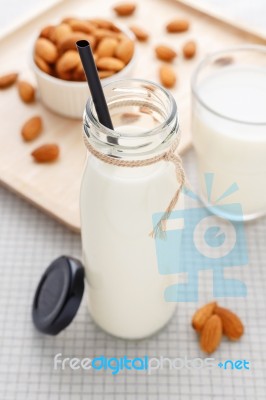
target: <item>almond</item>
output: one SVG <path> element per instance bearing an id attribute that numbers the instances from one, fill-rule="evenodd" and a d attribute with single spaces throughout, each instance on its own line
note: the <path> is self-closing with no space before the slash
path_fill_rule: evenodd
<path id="1" fill-rule="evenodd" d="M 192 320 L 192 325 L 194 329 L 198 332 L 200 332 L 202 329 L 207 320 L 208 320 L 213 313 L 216 306 L 216 302 L 211 302 L 200 308 L 194 313 Z"/>
<path id="2" fill-rule="evenodd" d="M 35 161 L 40 163 L 51 162 L 57 159 L 59 155 L 59 149 L 58 145 L 54 144 L 46 144 L 44 145 L 43 145 L 34 150 L 31 154 L 35 160 Z"/>
<path id="3" fill-rule="evenodd" d="M 99 67 L 101 79 L 112 75 L 121 69 L 129 62 L 133 55 L 134 49 L 134 43 L 110 20 L 100 18 L 84 20 L 73 17 L 66 17 L 57 26 L 49 25 L 42 30 L 39 38 L 35 44 L 35 48 L 34 59 L 37 66 L 44 72 L 51 75 L 65 80 L 84 81 L 85 77 L 79 58 L 76 47 L 76 42 L 80 40 L 88 40 L 93 50 L 95 61 L 99 60 Z M 118 45 L 120 47 L 116 54 Z"/>
<path id="4" fill-rule="evenodd" d="M 45 38 L 40 38 L 36 40 L 35 49 L 35 54 L 40 57 L 44 60 L 49 63 L 53 63 L 57 60 L 58 52 L 56 46 L 49 40 Z"/>
<path id="5" fill-rule="evenodd" d="M 169 33 L 179 33 L 187 31 L 189 28 L 189 23 L 187 20 L 183 19 L 176 19 L 174 20 L 173 20 L 167 24 L 166 28 Z"/>
<path id="6" fill-rule="evenodd" d="M 69 50 L 63 54 L 57 62 L 56 67 L 56 71 L 60 73 L 65 72 L 72 70 L 76 68 L 80 61 L 80 58 L 76 50 Z"/>
<path id="7" fill-rule="evenodd" d="M 48 74 L 51 74 L 52 72 L 52 70 L 49 64 L 40 57 L 36 55 L 35 54 L 34 60 L 37 66 L 44 72 Z"/>
<path id="8" fill-rule="evenodd" d="M 134 34 L 137 40 L 143 42 L 147 41 L 149 37 L 149 35 L 146 31 L 139 27 L 135 25 L 134 25 L 130 27 L 131 30 Z"/>
<path id="9" fill-rule="evenodd" d="M 204 326 L 201 333 L 200 341 L 200 345 L 202 350 L 207 353 L 212 353 L 216 350 L 220 343 L 222 335 L 222 322 L 219 316 L 217 315 L 212 315 L 207 321 Z"/>
<path id="10" fill-rule="evenodd" d="M 101 70 L 103 71 L 99 71 L 99 75 L 100 79 L 103 79 L 111 76 L 116 73 L 114 72 L 116 71 L 107 71 Z"/>
<path id="11" fill-rule="evenodd" d="M 21 98 L 25 103 L 29 103 L 34 101 L 35 99 L 35 88 L 29 83 L 25 81 L 18 81 L 18 88 L 19 94 Z"/>
<path id="12" fill-rule="evenodd" d="M 119 41 L 126 39 L 129 39 L 127 38 L 129 37 L 122 32 L 118 32 L 120 33 L 116 33 L 115 38 Z"/>
<path id="13" fill-rule="evenodd" d="M 97 59 L 96 64 L 98 68 L 102 70 L 113 71 L 117 72 L 124 68 L 125 64 L 124 62 L 113 57 L 105 57 Z"/>
<path id="14" fill-rule="evenodd" d="M 41 117 L 38 116 L 34 116 L 36 117 L 33 117 L 27 121 L 25 123 L 22 128 L 21 132 L 22 136 L 25 141 L 29 141 L 33 140 L 38 137 L 41 132 L 42 128 L 42 121 Z"/>
<path id="15" fill-rule="evenodd" d="M 68 24 L 64 23 L 62 23 L 54 28 L 53 36 L 55 41 L 57 44 L 61 42 L 65 39 L 72 33 L 72 29 L 71 28 Z"/>
<path id="16" fill-rule="evenodd" d="M 74 19 L 70 21 L 69 24 L 73 31 L 77 31 L 82 32 L 89 34 L 94 32 L 95 28 L 95 25 L 88 21 Z"/>
<path id="17" fill-rule="evenodd" d="M 110 25 L 108 29 L 113 31 L 117 33 L 122 33 L 121 29 L 111 21 L 109 21 Z M 98 27 L 100 27 L 99 25 L 98 23 Z"/>
<path id="18" fill-rule="evenodd" d="M 76 18 L 72 16 L 73 17 L 64 17 L 61 21 L 61 23 L 67 23 L 68 24 Z"/>
<path id="19" fill-rule="evenodd" d="M 65 51 L 70 50 L 76 50 L 76 42 L 80 40 L 85 40 L 89 41 L 89 42 L 93 50 L 95 46 L 95 39 L 92 35 L 88 35 L 81 32 L 74 32 L 67 37 L 58 44 L 58 51 L 61 56 Z"/>
<path id="20" fill-rule="evenodd" d="M 115 53 L 118 43 L 116 39 L 108 37 L 101 40 L 97 48 L 97 55 L 99 58 L 104 57 L 112 57 Z"/>
<path id="21" fill-rule="evenodd" d="M 101 28 L 97 28 L 94 32 L 93 34 L 97 42 L 105 38 L 117 38 L 117 33 L 111 30 Z"/>
<path id="22" fill-rule="evenodd" d="M 133 14 L 136 8 L 136 4 L 134 3 L 121 3 L 113 7 L 113 9 L 119 17 L 120 16 L 129 16 Z"/>
<path id="23" fill-rule="evenodd" d="M 4 89 L 9 87 L 15 83 L 17 79 L 18 75 L 17 73 L 12 73 L 8 74 L 0 76 L 0 89 Z"/>
<path id="24" fill-rule="evenodd" d="M 214 311 L 217 316 L 219 316 L 222 322 L 223 333 L 231 340 L 237 340 L 243 335 L 244 331 L 244 327 L 241 321 L 237 315 L 229 310 L 228 309 L 217 306 L 216 307 Z"/>
<path id="25" fill-rule="evenodd" d="M 171 61 L 177 56 L 177 53 L 171 48 L 167 46 L 163 45 L 160 45 L 155 48 L 155 51 L 157 58 L 161 60 L 170 62 Z"/>
<path id="26" fill-rule="evenodd" d="M 81 60 L 80 59 L 78 64 L 75 68 L 73 72 L 73 74 L 72 76 L 74 80 L 79 81 L 86 81 L 86 78 L 83 67 Z"/>
<path id="27" fill-rule="evenodd" d="M 165 88 L 173 88 L 176 82 L 176 75 L 174 70 L 171 65 L 169 65 L 165 64 L 161 66 L 159 71 L 160 79 L 161 82 L 163 86 L 167 87 Z"/>
<path id="28" fill-rule="evenodd" d="M 74 72 L 73 70 L 67 71 L 61 71 L 56 70 L 57 76 L 59 78 L 63 80 L 65 80 L 69 81 L 74 80 Z"/>
<path id="29" fill-rule="evenodd" d="M 92 23 L 98 28 L 108 29 L 112 29 L 114 25 L 111 21 L 104 19 L 99 18 L 95 18 L 89 21 Z"/>
<path id="30" fill-rule="evenodd" d="M 126 64 L 132 59 L 134 52 L 134 43 L 132 40 L 128 39 L 123 39 L 118 45 L 115 52 L 115 56 Z"/>
<path id="31" fill-rule="evenodd" d="M 51 41 L 53 40 L 54 36 L 54 34 L 55 26 L 51 25 L 49 25 L 45 27 L 41 30 L 40 37 L 42 37 L 48 39 Z"/>
<path id="32" fill-rule="evenodd" d="M 183 47 L 183 54 L 184 58 L 189 59 L 193 58 L 195 56 L 196 52 L 196 43 L 193 41 L 187 41 Z"/>
<path id="33" fill-rule="evenodd" d="M 72 79 L 76 81 L 86 81 L 86 77 L 84 72 L 82 68 L 82 70 L 77 67 L 73 72 L 71 76 L 71 80 Z"/>

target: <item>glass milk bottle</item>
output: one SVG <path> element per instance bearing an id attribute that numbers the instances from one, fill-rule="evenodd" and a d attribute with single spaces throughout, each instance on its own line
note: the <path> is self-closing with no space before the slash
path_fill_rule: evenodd
<path id="1" fill-rule="evenodd" d="M 174 313 L 176 304 L 164 301 L 164 290 L 170 285 L 176 283 L 176 275 L 160 275 L 158 271 L 155 242 L 150 234 L 153 229 L 152 220 L 153 213 L 162 212 L 166 209 L 178 187 L 178 183 L 174 163 L 163 160 L 143 166 L 133 167 L 113 165 L 112 160 L 124 162 L 149 160 L 166 153 L 179 135 L 176 103 L 171 94 L 155 84 L 141 80 L 121 80 L 105 86 L 104 90 L 115 131 L 109 130 L 98 122 L 92 100 L 88 101 L 84 115 L 84 136 L 85 144 L 94 150 L 89 152 L 83 178 L 81 190 L 81 216 L 83 257 L 88 287 L 88 303 L 91 316 L 98 325 L 110 334 L 124 338 L 133 339 L 142 338 L 154 333 L 165 325 Z M 101 155 L 107 156 L 111 163 L 101 160 Z M 174 209 L 181 207 L 181 197 Z M 91 154 L 96 149 L 98 156 Z"/>

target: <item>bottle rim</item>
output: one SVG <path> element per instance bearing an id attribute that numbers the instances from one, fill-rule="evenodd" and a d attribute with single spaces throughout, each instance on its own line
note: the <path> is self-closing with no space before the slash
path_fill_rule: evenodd
<path id="1" fill-rule="evenodd" d="M 96 112 L 92 98 L 88 99 L 84 113 L 84 131 L 86 139 L 97 149 L 104 153 L 114 157 L 124 158 L 149 158 L 155 153 L 160 153 L 165 152 L 172 142 L 172 138 L 176 138 L 177 133 L 179 133 L 179 125 L 177 107 L 175 100 L 171 93 L 157 84 L 148 80 L 136 79 L 121 79 L 109 83 L 103 87 L 109 109 L 112 117 L 112 110 L 127 106 L 148 107 L 151 112 L 155 110 L 160 113 L 161 119 L 156 126 L 142 131 L 132 132 L 124 131 L 120 129 L 118 131 L 110 129 L 102 125 L 98 120 Z M 137 142 L 142 144 L 137 146 Z"/>

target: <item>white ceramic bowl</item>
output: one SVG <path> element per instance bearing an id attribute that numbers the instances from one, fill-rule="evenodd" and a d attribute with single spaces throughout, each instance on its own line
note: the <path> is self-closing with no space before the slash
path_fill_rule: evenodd
<path id="1" fill-rule="evenodd" d="M 44 105 L 56 113 L 68 117 L 82 119 L 83 114 L 86 103 L 90 94 L 89 88 L 87 82 L 66 81 L 52 76 L 40 70 L 34 61 L 34 47 L 31 56 L 31 65 L 35 73 L 41 99 Z M 103 86 L 115 80 L 123 78 L 130 77 L 132 74 L 136 59 L 136 48 L 134 54 L 131 60 L 122 70 L 110 77 L 102 79 L 101 80 Z M 120 24 L 116 24 L 121 30 L 125 34 L 132 40 L 135 41 L 133 33 L 128 29 Z"/>

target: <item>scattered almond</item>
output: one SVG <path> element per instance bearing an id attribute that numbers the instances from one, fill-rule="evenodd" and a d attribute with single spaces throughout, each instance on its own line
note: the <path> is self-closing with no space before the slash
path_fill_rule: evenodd
<path id="1" fill-rule="evenodd" d="M 29 83 L 25 81 L 18 81 L 17 87 L 18 85 L 18 91 L 21 98 L 25 103 L 29 103 L 34 101 L 35 99 L 35 88 Z"/>
<path id="2" fill-rule="evenodd" d="M 211 302 L 198 309 L 194 314 L 192 320 L 192 325 L 194 329 L 198 332 L 200 332 L 207 321 L 214 312 L 214 310 L 216 306 L 216 302 Z"/>
<path id="3" fill-rule="evenodd" d="M 15 83 L 17 79 L 18 75 L 17 73 L 12 73 L 8 74 L 0 76 L 0 89 L 4 89 L 9 87 Z"/>
<path id="4" fill-rule="evenodd" d="M 219 316 L 217 315 L 212 315 L 206 322 L 202 330 L 200 340 L 200 345 L 202 350 L 207 353 L 212 353 L 216 350 L 220 343 L 222 336 L 222 322 Z"/>
<path id="5" fill-rule="evenodd" d="M 138 26 L 134 25 L 130 27 L 131 30 L 134 34 L 137 40 L 143 42 L 147 41 L 149 38 L 149 34 L 144 30 Z"/>
<path id="6" fill-rule="evenodd" d="M 126 64 L 132 59 L 134 52 L 134 43 L 132 40 L 128 39 L 123 39 L 118 45 L 115 52 L 115 56 Z"/>
<path id="7" fill-rule="evenodd" d="M 176 19 L 174 20 L 173 20 L 167 24 L 166 28 L 169 33 L 179 33 L 187 31 L 189 28 L 189 23 L 187 20 L 183 19 Z"/>
<path id="8" fill-rule="evenodd" d="M 41 163 L 51 162 L 56 160 L 58 158 L 59 154 L 59 149 L 58 145 L 54 144 L 47 144 L 43 145 L 34 150 L 31 154 L 32 155 L 36 162 Z"/>
<path id="9" fill-rule="evenodd" d="M 31 141 L 38 137 L 41 132 L 42 128 L 42 121 L 41 117 L 37 116 L 35 116 L 26 121 L 22 128 L 21 132 L 22 136 L 25 141 Z"/>
<path id="10" fill-rule="evenodd" d="M 196 43 L 193 41 L 188 41 L 183 47 L 183 54 L 184 58 L 189 59 L 193 58 L 195 56 L 196 52 Z"/>
<path id="11" fill-rule="evenodd" d="M 195 330 L 200 333 L 200 345 L 203 351 L 210 353 L 214 351 L 217 347 L 219 345 L 222 333 L 223 333 L 231 340 L 237 340 L 243 335 L 244 331 L 244 327 L 241 321 L 237 315 L 229 310 L 225 308 L 218 306 L 216 302 L 211 302 L 202 307 L 195 312 L 192 319 L 192 325 Z"/>
<path id="12" fill-rule="evenodd" d="M 105 57 L 97 59 L 96 64 L 99 69 L 111 71 L 119 71 L 124 68 L 125 64 L 124 62 L 116 58 L 112 57 Z"/>
<path id="13" fill-rule="evenodd" d="M 105 37 L 107 38 L 102 39 L 99 44 L 97 48 L 97 55 L 99 58 L 104 57 L 112 57 L 115 53 L 118 43 L 116 39 L 115 38 L 111 38 Z"/>
<path id="14" fill-rule="evenodd" d="M 223 333 L 231 340 L 237 340 L 243 335 L 244 331 L 244 327 L 241 321 L 237 315 L 229 310 L 228 309 L 217 306 L 215 308 L 215 314 L 219 316 L 222 322 L 223 329 Z"/>
<path id="15" fill-rule="evenodd" d="M 167 46 L 163 45 L 160 45 L 155 48 L 155 52 L 158 59 L 165 61 L 170 62 L 177 56 L 177 53 L 171 48 Z"/>
<path id="16" fill-rule="evenodd" d="M 172 66 L 167 64 L 165 64 L 161 66 L 159 72 L 160 80 L 163 86 L 164 86 L 167 88 L 171 88 L 175 86 L 176 80 L 176 75 L 174 70 Z"/>
<path id="17" fill-rule="evenodd" d="M 35 54 L 42 58 L 44 60 L 49 63 L 52 63 L 56 61 L 58 54 L 58 52 L 56 46 L 49 40 L 45 38 L 40 38 L 36 40 L 35 49 Z"/>
<path id="18" fill-rule="evenodd" d="M 136 8 L 136 4 L 134 3 L 121 3 L 113 7 L 113 9 L 119 17 L 120 16 L 129 16 L 133 14 Z"/>

